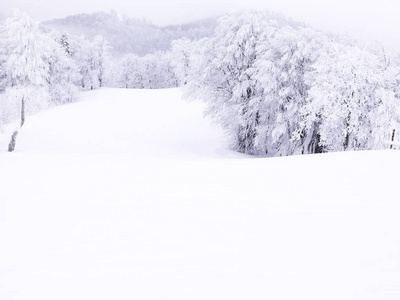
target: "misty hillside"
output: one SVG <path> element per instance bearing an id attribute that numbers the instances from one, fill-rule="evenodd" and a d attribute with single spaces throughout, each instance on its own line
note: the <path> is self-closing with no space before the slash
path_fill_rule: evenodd
<path id="1" fill-rule="evenodd" d="M 173 40 L 184 38 L 194 41 L 199 40 L 205 37 L 212 37 L 218 22 L 219 16 L 212 17 L 194 21 L 190 23 L 160 27 L 153 24 L 149 21 L 144 19 L 137 19 L 117 14 L 114 10 L 109 13 L 103 12 L 97 12 L 89 14 L 84 13 L 70 16 L 60 19 L 56 19 L 44 22 L 43 25 L 57 30 L 61 32 L 66 32 L 73 35 L 83 35 L 90 39 L 97 35 L 101 35 L 107 39 L 111 46 L 114 58 L 118 58 L 126 54 L 131 53 L 141 56 L 159 51 L 165 51 L 169 50 Z M 271 12 L 265 13 L 272 19 L 281 25 L 289 25 L 293 27 L 305 26 L 304 24 L 290 20 L 282 15 Z"/>
<path id="2" fill-rule="evenodd" d="M 114 12 L 109 13 L 103 12 L 97 12 L 90 14 L 82 14 L 74 15 L 61 19 L 56 19 L 44 22 L 45 26 L 55 29 L 61 32 L 67 32 L 74 35 L 84 35 L 90 39 L 97 35 L 101 35 L 105 37 L 113 48 L 113 54 L 117 57 L 129 53 L 133 53 L 141 56 L 158 51 L 167 51 L 170 47 L 171 41 L 184 37 L 194 41 L 206 37 L 211 37 L 216 26 L 218 17 L 209 18 L 188 24 L 163 27 L 159 27 L 152 24 L 148 20 L 130 18 L 125 16 L 121 16 Z"/>

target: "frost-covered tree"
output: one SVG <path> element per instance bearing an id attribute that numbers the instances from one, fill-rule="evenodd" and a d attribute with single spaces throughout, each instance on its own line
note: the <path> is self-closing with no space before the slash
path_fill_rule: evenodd
<path id="1" fill-rule="evenodd" d="M 80 86 L 82 90 L 91 90 L 95 89 L 99 87 L 99 83 L 97 71 L 97 66 L 94 52 L 89 41 L 82 36 L 75 36 L 70 38 L 70 49 L 72 58 L 75 62 L 78 69 L 79 75 L 79 79 L 76 84 Z"/>
<path id="2" fill-rule="evenodd" d="M 12 137 L 9 147 L 9 151 L 14 151 L 15 143 L 19 128 L 23 126 L 27 114 L 34 113 L 51 105 L 74 101 L 78 94 L 78 88 L 74 85 L 79 79 L 77 68 L 65 47 L 66 43 L 65 34 L 60 39 L 55 32 L 44 32 L 41 27 L 24 13 L 17 10 L 13 18 L 7 19 L 0 31 L 1 38 L 0 57 L 0 123 L 10 123 L 20 119 L 19 124 Z"/>
<path id="3" fill-rule="evenodd" d="M 381 86 L 377 89 L 376 94 L 377 101 L 371 116 L 373 142 L 370 146 L 370 149 L 383 149 L 387 147 L 386 142 L 392 138 L 393 129 L 397 134 L 400 130 L 400 62 L 394 54 L 386 53 L 382 46 L 379 52 L 374 52 L 379 58 L 379 69 L 382 77 L 381 82 Z"/>
<path id="4" fill-rule="evenodd" d="M 0 26 L 0 93 L 4 92 L 5 89 L 7 85 L 7 81 L 6 66 L 7 56 L 10 51 L 7 48 L 6 38 L 5 30 L 5 26 L 1 25 Z"/>
<path id="5" fill-rule="evenodd" d="M 213 38 L 201 40 L 193 44 L 190 60 L 190 69 L 187 76 L 188 84 L 185 88 L 185 96 L 193 98 L 200 98 L 208 104 L 207 113 L 225 129 L 235 149 L 244 153 L 276 156 L 331 151 L 381 148 L 389 132 L 398 127 L 399 120 L 398 99 L 399 69 L 389 63 L 390 59 L 382 54 L 383 59 L 372 51 L 358 46 L 348 39 L 331 36 L 279 19 L 275 22 L 270 20 L 269 15 L 251 12 L 235 14 L 222 18 L 219 22 Z"/>
<path id="6" fill-rule="evenodd" d="M 123 88 L 131 89 L 138 88 L 144 88 L 141 69 L 139 62 L 140 58 L 134 55 L 126 55 L 122 60 L 118 66 L 117 82 L 117 86 Z"/>
<path id="7" fill-rule="evenodd" d="M 48 59 L 51 54 L 50 44 L 52 40 L 40 32 L 38 24 L 28 17 L 26 14 L 16 10 L 13 18 L 10 18 L 5 21 L 5 39 L 10 51 L 7 55 L 7 59 L 5 63 L 5 70 L 8 82 L 3 98 L 8 100 L 11 110 L 17 109 L 20 113 L 20 127 L 24 126 L 26 112 L 27 108 L 29 111 L 38 110 L 47 105 L 49 98 L 47 83 L 49 76 L 49 66 Z M 14 152 L 16 139 L 19 129 L 17 129 L 12 136 L 8 150 Z"/>
<path id="8" fill-rule="evenodd" d="M 70 38 L 68 33 L 67 32 L 63 32 L 59 39 L 59 42 L 67 55 L 69 58 L 71 55 L 70 42 Z"/>
<path id="9" fill-rule="evenodd" d="M 274 34 L 269 36 L 267 42 L 260 46 L 255 73 L 253 78 L 258 81 L 262 90 L 263 106 L 262 115 L 260 119 L 262 130 L 259 135 L 259 142 L 264 152 L 273 155 L 287 155 L 309 153 L 313 153 L 317 150 L 313 147 L 315 136 L 313 130 L 304 130 L 301 126 L 302 121 L 307 117 L 307 113 L 304 109 L 306 105 L 309 86 L 304 79 L 312 64 L 318 57 L 317 53 L 324 43 L 324 38 L 320 33 L 309 28 L 294 28 L 286 26 L 275 30 Z"/>
<path id="10" fill-rule="evenodd" d="M 179 80 L 175 71 L 173 63 L 172 53 L 170 52 L 162 53 L 164 52 L 157 52 L 156 51 L 155 56 L 160 58 L 161 64 L 159 64 L 159 69 L 161 73 L 162 71 L 163 77 L 161 81 L 162 83 L 162 88 L 171 88 L 180 86 L 179 81 Z"/>
<path id="11" fill-rule="evenodd" d="M 69 49 L 69 45 L 66 41 L 68 40 L 66 34 L 63 34 L 60 39 L 57 39 L 58 42 L 54 41 L 51 48 L 52 51 L 49 60 L 49 76 L 48 81 L 50 94 L 52 103 L 59 104 L 73 102 L 78 96 L 79 89 L 75 84 L 79 79 L 79 73 L 75 62 L 72 60 Z"/>
<path id="12" fill-rule="evenodd" d="M 382 129 L 389 132 L 393 126 L 394 116 L 387 115 L 389 111 L 393 111 L 397 100 L 394 93 L 389 87 L 385 78 L 389 71 L 382 68 L 379 58 L 370 51 L 361 48 L 355 45 L 332 42 L 327 47 L 313 67 L 315 71 L 308 73 L 308 81 L 312 86 L 309 93 L 309 110 L 319 125 L 320 145 L 327 151 L 359 150 L 371 149 L 373 145 L 377 146 L 377 140 L 382 140 L 383 133 L 378 134 Z"/>
<path id="13" fill-rule="evenodd" d="M 92 42 L 88 40 L 84 37 L 70 36 L 68 40 L 68 51 L 66 48 L 64 43 L 64 49 L 69 52 L 72 59 L 74 60 L 80 75 L 79 84 L 83 90 L 92 90 L 104 86 L 110 78 L 110 72 L 112 67 L 111 60 L 110 46 L 109 46 L 107 41 L 101 36 L 95 36 Z"/>
<path id="14" fill-rule="evenodd" d="M 220 20 L 213 38 L 197 42 L 195 48 L 201 48 L 192 54 L 192 67 L 189 76 L 189 83 L 185 94 L 206 100 L 208 107 L 208 114 L 223 126 L 233 143 L 234 148 L 241 152 L 253 154 L 284 155 L 307 152 L 305 145 L 308 141 L 306 132 L 300 130 L 298 124 L 303 116 L 297 112 L 305 105 L 308 87 L 304 82 L 303 76 L 315 59 L 314 51 L 320 46 L 318 33 L 308 29 L 291 28 L 284 20 L 273 21 L 269 19 L 270 15 L 256 12 L 249 12 L 242 14 L 234 14 Z"/>
<path id="15" fill-rule="evenodd" d="M 193 47 L 194 43 L 184 37 L 183 39 L 175 40 L 171 43 L 171 64 L 174 70 L 175 75 L 177 79 L 179 87 L 187 84 L 188 77 L 191 66 L 191 52 L 193 51 Z"/>
<path id="16" fill-rule="evenodd" d="M 94 38 L 91 44 L 91 48 L 93 53 L 93 61 L 91 61 L 92 64 L 97 76 L 97 80 L 99 84 L 99 87 L 103 87 L 106 82 L 107 84 L 107 79 L 109 79 L 109 73 L 111 69 L 111 60 L 112 56 L 110 50 L 111 52 L 111 47 L 103 36 L 97 34 Z"/>
<path id="17" fill-rule="evenodd" d="M 214 38 L 202 40 L 198 44 L 201 48 L 201 55 L 196 56 L 201 61 L 194 61 L 195 72 L 191 74 L 186 94 L 205 100 L 208 105 L 207 114 L 223 126 L 233 143 L 233 147 L 240 152 L 258 154 L 260 150 L 257 141 L 257 134 L 260 117 L 260 106 L 262 102 L 262 91 L 257 83 L 253 78 L 255 64 L 259 45 L 266 41 L 269 30 L 274 31 L 273 27 L 260 13 L 248 13 L 244 14 L 233 14 L 220 19 Z"/>
<path id="18" fill-rule="evenodd" d="M 136 88 L 155 89 L 175 87 L 177 86 L 177 80 L 171 64 L 169 54 L 165 54 L 161 52 L 156 52 L 155 54 L 147 55 L 141 58 L 133 55 L 129 55 L 125 56 L 119 65 L 118 79 L 118 86 L 124 88 Z"/>
<path id="19" fill-rule="evenodd" d="M 171 64 L 171 58 L 169 53 L 166 53 L 157 51 L 153 54 L 144 56 L 145 68 L 149 74 L 153 74 L 153 79 L 151 83 L 149 83 L 148 88 L 155 89 L 177 87 L 177 81 L 176 76 L 174 72 L 173 67 Z"/>

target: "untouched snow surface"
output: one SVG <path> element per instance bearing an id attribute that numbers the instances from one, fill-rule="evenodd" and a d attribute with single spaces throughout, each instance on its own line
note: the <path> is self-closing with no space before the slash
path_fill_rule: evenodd
<path id="1" fill-rule="evenodd" d="M 18 137 L 15 153 L 0 152 L 0 299 L 47 300 L 203 299 L 289 299 L 325 300 L 330 299 L 400 299 L 400 202 L 398 189 L 400 158 L 399 151 L 363 152 L 262 159 L 236 154 L 228 149 L 219 130 L 202 117 L 202 109 L 200 103 L 187 103 L 180 100 L 180 91 L 175 89 L 155 91 L 105 89 L 82 94 L 82 101 L 30 116 Z M 6 150 L 5 138 L 0 140 L 1 151 Z"/>

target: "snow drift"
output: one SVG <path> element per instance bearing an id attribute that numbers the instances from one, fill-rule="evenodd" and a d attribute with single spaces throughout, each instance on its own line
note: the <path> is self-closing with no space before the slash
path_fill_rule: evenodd
<path id="1" fill-rule="evenodd" d="M 351 299 L 400 299 L 400 238 L 398 232 L 400 226 L 396 168 L 400 163 L 398 151 L 356 152 L 260 159 L 237 154 L 229 150 L 218 129 L 202 118 L 202 105 L 180 101 L 180 91 L 175 89 L 159 91 L 103 89 L 82 94 L 82 101 L 43 112 L 28 118 L 18 137 L 15 153 L 0 153 L 0 299 L 52 299 Z M 1 151 L 6 151 L 5 139 L 0 140 Z"/>

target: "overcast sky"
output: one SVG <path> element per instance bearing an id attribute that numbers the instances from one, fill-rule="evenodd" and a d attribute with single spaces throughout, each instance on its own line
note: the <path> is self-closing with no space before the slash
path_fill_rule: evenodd
<path id="1" fill-rule="evenodd" d="M 282 13 L 296 20 L 304 21 L 317 28 L 334 31 L 347 32 L 353 36 L 381 41 L 386 45 L 400 50 L 400 0 L 318 0 L 217 0 L 102 0 L 0 0 L 0 14 L 10 15 L 14 7 L 24 10 L 33 18 L 40 21 L 67 16 L 73 14 L 87 12 L 116 10 L 118 13 L 137 18 L 145 18 L 157 25 L 177 24 L 237 10 L 248 9 L 267 9 Z"/>

